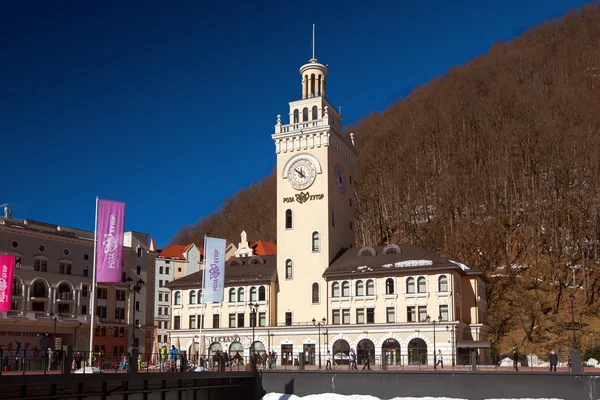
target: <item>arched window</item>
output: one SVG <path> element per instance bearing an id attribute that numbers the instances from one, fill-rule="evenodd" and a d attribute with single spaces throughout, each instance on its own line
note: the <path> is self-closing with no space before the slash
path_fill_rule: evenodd
<path id="1" fill-rule="evenodd" d="M 292 261 L 293 260 L 289 259 L 287 261 L 286 259 L 285 277 L 287 279 L 292 279 L 293 275 L 292 266 Z"/>
<path id="2" fill-rule="evenodd" d="M 231 288 L 229 291 L 229 301 L 230 303 L 234 303 L 236 300 L 236 293 L 234 288 Z"/>
<path id="3" fill-rule="evenodd" d="M 334 282 L 332 285 L 332 297 L 340 297 L 340 286 L 338 282 Z"/>
<path id="4" fill-rule="evenodd" d="M 16 277 L 13 277 L 13 283 L 12 292 L 12 296 L 22 296 L 23 294 L 23 285 L 21 281 L 21 280 Z"/>
<path id="5" fill-rule="evenodd" d="M 312 120 L 317 120 L 318 118 L 318 109 L 316 105 L 312 107 Z"/>
<path id="6" fill-rule="evenodd" d="M 303 110 L 303 122 L 309 121 L 308 120 L 309 116 L 309 112 L 308 108 L 305 107 Z"/>
<path id="7" fill-rule="evenodd" d="M 285 229 L 292 229 L 293 225 L 292 215 L 292 211 L 291 209 L 287 209 L 285 215 Z"/>
<path id="8" fill-rule="evenodd" d="M 447 292 L 448 290 L 448 280 L 446 276 L 444 275 L 442 276 L 440 276 L 438 280 L 438 291 L 441 292 Z"/>
<path id="9" fill-rule="evenodd" d="M 257 288 L 255 287 L 251 287 L 250 292 L 250 301 L 253 302 L 257 301 Z"/>
<path id="10" fill-rule="evenodd" d="M 196 292 L 195 290 L 191 290 L 189 294 L 189 304 L 196 304 Z"/>
<path id="11" fill-rule="evenodd" d="M 244 288 L 239 288 L 238 291 L 238 302 L 244 302 L 245 300 L 245 293 Z"/>
<path id="12" fill-rule="evenodd" d="M 356 296 L 364 296 L 364 285 L 363 281 L 359 281 L 361 280 L 357 281 L 355 286 Z"/>
<path id="13" fill-rule="evenodd" d="M 315 282 L 312 286 L 312 303 L 314 304 L 318 304 L 319 302 L 319 284 Z"/>
<path id="14" fill-rule="evenodd" d="M 70 284 L 62 283 L 58 286 L 57 300 L 73 300 L 72 291 Z"/>
<path id="15" fill-rule="evenodd" d="M 174 305 L 181 305 L 181 292 L 177 291 L 176 290 L 174 297 Z"/>
<path id="16" fill-rule="evenodd" d="M 320 251 L 320 234 L 316 231 L 312 233 L 312 250 L 313 252 L 317 252 Z"/>
<path id="17" fill-rule="evenodd" d="M 293 118 L 293 123 L 298 123 L 299 121 L 299 111 L 297 108 L 295 111 L 294 109 Z"/>
<path id="18" fill-rule="evenodd" d="M 311 88 L 311 97 L 315 97 L 316 95 L 316 79 L 314 74 L 311 74 L 310 82 Z"/>
<path id="19" fill-rule="evenodd" d="M 419 277 L 417 281 L 418 291 L 418 293 L 426 293 L 426 281 L 425 277 Z"/>
<path id="20" fill-rule="evenodd" d="M 415 293 L 415 282 L 414 278 L 408 278 L 406 281 L 406 293 Z"/>
<path id="21" fill-rule="evenodd" d="M 344 281 L 342 284 L 342 297 L 350 297 L 350 285 L 348 281 Z"/>
<path id="22" fill-rule="evenodd" d="M 264 286 L 261 286 L 259 289 L 258 300 L 261 301 L 266 301 L 266 290 Z"/>
<path id="23" fill-rule="evenodd" d="M 375 294 L 375 285 L 373 280 L 368 280 L 366 290 L 367 296 L 374 296 Z"/>
<path id="24" fill-rule="evenodd" d="M 394 293 L 394 282 L 392 278 L 388 278 L 386 281 L 386 294 L 389 295 L 395 294 Z"/>

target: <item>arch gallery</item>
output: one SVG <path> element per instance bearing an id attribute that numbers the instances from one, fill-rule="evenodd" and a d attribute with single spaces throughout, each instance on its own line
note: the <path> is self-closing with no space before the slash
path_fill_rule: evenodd
<path id="1" fill-rule="evenodd" d="M 167 283 L 174 300 L 172 304 L 170 342 L 189 352 L 193 343 L 197 351 L 208 355 L 220 350 L 249 357 L 254 326 L 255 349 L 275 350 L 279 354 L 278 362 L 290 364 L 301 352 L 309 364 L 318 364 L 319 353 L 323 363 L 328 350 L 337 364 L 347 363 L 350 348 L 355 348 L 359 363 L 369 358 L 372 364 L 385 359 L 389 365 L 429 364 L 433 362 L 434 330 L 438 324 L 434 347 L 446 355 L 459 354 L 455 344 L 460 340 L 478 341 L 487 337 L 484 273 L 457 261 L 443 257 L 409 244 L 356 248 L 354 230 L 354 183 L 352 179 L 358 155 L 354 147 L 353 135 L 343 135 L 340 115 L 324 95 L 328 68 L 313 58 L 300 68 L 302 79 L 302 99 L 290 102 L 289 124 L 283 125 L 279 115 L 273 136 L 277 157 L 277 255 L 232 258 L 226 262 L 224 302 L 199 305 L 202 271 Z"/>

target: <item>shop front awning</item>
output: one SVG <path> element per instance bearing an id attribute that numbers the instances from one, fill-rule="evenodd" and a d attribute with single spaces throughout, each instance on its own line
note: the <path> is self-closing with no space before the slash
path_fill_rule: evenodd
<path id="1" fill-rule="evenodd" d="M 484 341 L 462 340 L 457 342 L 457 348 L 467 348 L 486 349 L 490 349 L 491 347 L 491 342 L 489 341 Z"/>

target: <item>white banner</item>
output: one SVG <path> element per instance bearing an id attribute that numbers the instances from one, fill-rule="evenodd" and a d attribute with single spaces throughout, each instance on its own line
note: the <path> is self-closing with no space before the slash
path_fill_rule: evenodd
<path id="1" fill-rule="evenodd" d="M 223 302 L 224 290 L 225 262 L 225 253 L 226 241 L 225 239 L 213 238 L 207 237 L 205 241 L 205 257 L 204 280 L 204 303 Z"/>

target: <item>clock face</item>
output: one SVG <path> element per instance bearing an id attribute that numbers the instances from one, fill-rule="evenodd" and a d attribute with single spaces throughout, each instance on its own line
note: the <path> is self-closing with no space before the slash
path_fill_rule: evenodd
<path id="1" fill-rule="evenodd" d="M 289 174 L 289 180 L 292 187 L 297 190 L 304 190 L 310 187 L 314 183 L 316 176 L 316 169 L 313 163 L 306 159 L 299 159 L 293 163 L 290 169 Z"/>
<path id="2" fill-rule="evenodd" d="M 341 194 L 345 193 L 346 186 L 345 175 L 342 167 L 339 164 L 335 166 L 334 171 L 334 177 L 338 190 Z"/>

